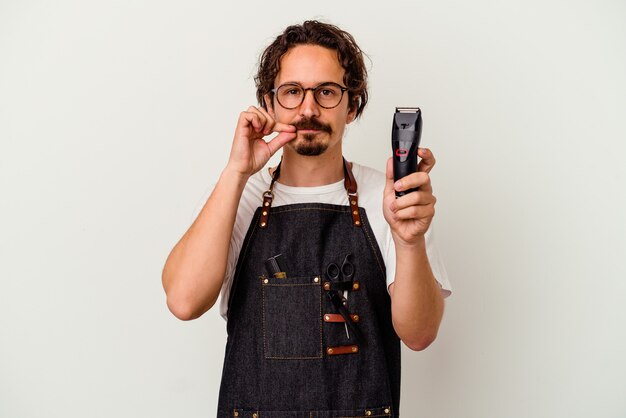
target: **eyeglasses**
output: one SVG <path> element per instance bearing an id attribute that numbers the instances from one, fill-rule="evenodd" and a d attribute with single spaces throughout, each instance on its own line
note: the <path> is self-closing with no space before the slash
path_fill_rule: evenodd
<path id="1" fill-rule="evenodd" d="M 312 88 L 305 88 L 297 83 L 287 83 L 271 90 L 275 95 L 278 102 L 283 108 L 290 109 L 294 109 L 300 106 L 303 102 L 308 90 L 312 91 L 315 100 L 322 108 L 331 109 L 339 105 L 342 99 L 343 93 L 349 89 L 333 82 L 326 82 Z"/>

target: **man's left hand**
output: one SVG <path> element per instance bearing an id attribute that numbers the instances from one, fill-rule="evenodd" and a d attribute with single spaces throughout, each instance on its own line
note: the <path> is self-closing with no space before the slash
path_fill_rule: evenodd
<path id="1" fill-rule="evenodd" d="M 394 183 L 392 158 L 388 158 L 386 170 L 386 182 L 383 201 L 383 210 L 384 216 L 391 228 L 396 244 L 414 245 L 420 243 L 429 227 L 435 212 L 434 206 L 437 200 L 432 192 L 432 188 L 429 173 L 435 165 L 435 158 L 431 151 L 425 148 L 418 148 L 418 155 L 421 159 L 417 171 L 400 179 Z M 394 191 L 403 191 L 418 187 L 418 190 L 397 198 Z"/>

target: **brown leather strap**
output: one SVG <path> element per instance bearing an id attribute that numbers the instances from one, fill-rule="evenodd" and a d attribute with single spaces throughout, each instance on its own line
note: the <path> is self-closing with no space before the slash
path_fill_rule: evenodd
<path id="1" fill-rule="evenodd" d="M 337 282 L 323 281 L 323 289 L 327 291 L 332 290 L 350 290 L 355 291 L 360 289 L 360 285 L 359 281 L 354 281 L 345 283 L 341 282 Z"/>
<path id="2" fill-rule="evenodd" d="M 350 193 L 357 193 L 357 184 L 352 172 L 350 163 L 343 157 L 345 179 L 344 177 L 344 186 L 346 190 Z"/>
<path id="3" fill-rule="evenodd" d="M 353 354 L 358 353 L 359 347 L 358 349 L 358 345 L 351 345 L 347 346 L 342 346 L 328 347 L 325 352 L 329 355 L 351 354 Z"/>
<path id="4" fill-rule="evenodd" d="M 269 190 L 263 193 L 263 207 L 259 221 L 259 227 L 264 228 L 267 226 L 271 205 L 273 198 L 273 194 L 271 190 Z"/>
<path id="5" fill-rule="evenodd" d="M 334 323 L 341 323 L 346 322 L 341 314 L 336 314 L 328 313 L 323 316 L 325 322 Z M 350 314 L 350 316 L 353 322 L 359 322 L 360 318 L 359 315 L 355 314 Z"/>
<path id="6" fill-rule="evenodd" d="M 344 169 L 344 186 L 347 192 L 353 223 L 357 227 L 361 227 L 361 220 L 358 203 L 357 183 L 352 172 L 351 167 L 347 160 L 343 157 Z M 280 169 L 282 162 L 282 157 L 281 160 L 277 166 L 273 174 L 269 189 L 263 193 L 263 206 L 260 218 L 259 219 L 259 227 L 263 228 L 267 227 L 271 206 L 273 199 L 273 187 L 280 174 Z"/>
<path id="7" fill-rule="evenodd" d="M 352 172 L 350 165 L 344 157 L 343 159 L 345 176 L 344 185 L 347 191 L 348 195 L 348 199 L 353 220 L 353 225 L 360 227 L 361 225 L 361 219 L 359 211 L 358 203 L 357 184 Z"/>

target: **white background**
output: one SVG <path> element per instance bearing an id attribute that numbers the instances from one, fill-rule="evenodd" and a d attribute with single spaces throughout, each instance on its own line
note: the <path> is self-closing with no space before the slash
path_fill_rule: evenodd
<path id="1" fill-rule="evenodd" d="M 255 100 L 253 78 L 258 54 L 286 25 L 317 17 L 350 31 L 370 57 L 371 102 L 361 120 L 349 127 L 344 150 L 348 158 L 382 169 L 390 149 L 390 128 L 394 106 L 421 106 L 424 116 L 423 145 L 433 148 L 439 163 L 432 174 L 437 202 L 437 239 L 454 288 L 437 341 L 424 352 L 403 351 L 402 414 L 406 417 L 626 417 L 626 258 L 626 145 L 626 4 L 622 1 L 442 1 L 378 2 L 349 1 L 216 3 L 205 1 L 5 1 L 0 1 L 0 417 L 209 417 L 215 414 L 225 339 L 225 324 L 215 309 L 193 322 L 179 322 L 167 310 L 159 276 L 166 256 L 190 224 L 199 201 L 226 163 L 237 115 Z"/>

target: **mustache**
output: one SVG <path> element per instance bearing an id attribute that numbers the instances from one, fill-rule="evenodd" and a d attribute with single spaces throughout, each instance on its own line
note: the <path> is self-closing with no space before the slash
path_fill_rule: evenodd
<path id="1" fill-rule="evenodd" d="M 303 119 L 299 121 L 291 124 L 298 130 L 320 130 L 328 133 L 332 133 L 332 128 L 328 125 L 323 123 L 316 119 L 311 118 L 307 119 Z"/>

